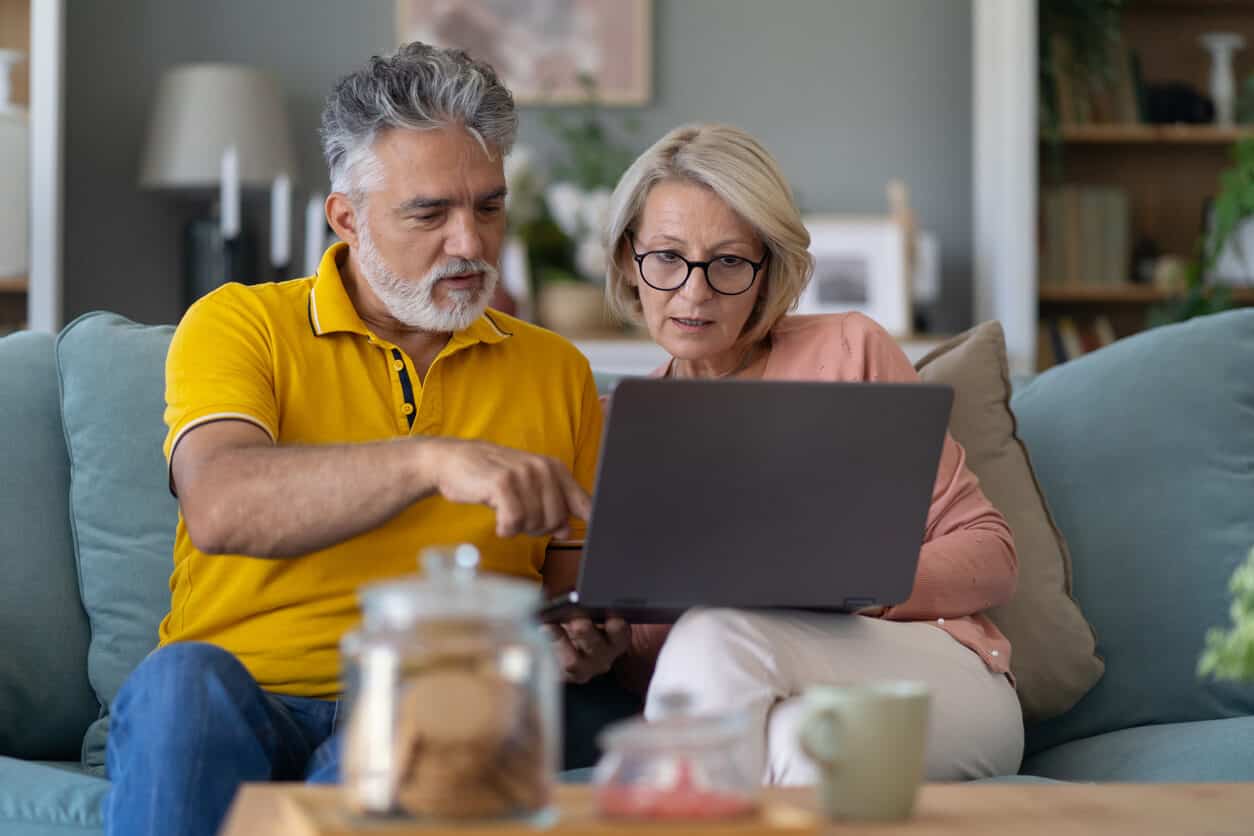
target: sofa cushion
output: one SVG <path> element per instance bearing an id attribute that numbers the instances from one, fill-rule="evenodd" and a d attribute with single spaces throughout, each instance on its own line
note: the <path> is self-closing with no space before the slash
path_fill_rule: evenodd
<path id="1" fill-rule="evenodd" d="M 1074 741 L 1041 752 L 1027 759 L 1021 768 L 1024 773 L 1063 780 L 1135 782 L 1229 782 L 1254 780 L 1254 717 L 1234 718 L 1131 728 Z"/>
<path id="2" fill-rule="evenodd" d="M 107 707 L 130 672 L 156 644 L 158 623 L 170 607 L 169 584 L 178 505 L 169 492 L 163 452 L 164 363 L 172 326 L 140 326 L 114 314 L 93 313 L 81 317 L 63 329 L 56 346 L 64 428 L 70 463 L 70 512 L 81 582 L 82 601 L 91 623 L 92 634 L 88 657 L 88 675 L 101 704 Z M 94 725 L 84 752 L 84 763 L 98 767 L 103 764 L 103 730 Z"/>
<path id="3" fill-rule="evenodd" d="M 1096 637 L 1071 595 L 1070 560 L 1066 545 L 1041 494 L 1028 453 L 1017 434 L 1014 416 L 1010 409 L 1011 385 L 1002 327 L 996 321 L 983 323 L 932 351 L 916 364 L 922 380 L 953 385 L 955 396 L 950 423 L 951 434 L 965 448 L 968 467 L 979 477 L 982 491 L 1006 518 L 1014 534 L 1020 574 L 1013 601 L 988 613 L 1012 644 L 1011 665 L 1026 722 L 1035 722 L 1063 713 L 1088 692 L 1102 675 L 1103 665 L 1095 652 Z"/>
<path id="4" fill-rule="evenodd" d="M 75 758 L 82 732 L 97 714 L 98 704 L 85 676 L 89 630 L 80 600 L 69 522 L 69 467 L 60 421 L 52 336 L 25 331 L 0 339 L 0 489 L 0 565 L 5 579 L 0 585 L 0 754 L 24 758 Z"/>
<path id="5" fill-rule="evenodd" d="M 1254 713 L 1254 686 L 1200 679 L 1195 671 L 1207 629 L 1228 624 L 1228 579 L 1254 543 L 1254 310 L 1243 310 L 1152 329 L 1047 371 L 1018 391 L 1011 402 L 1050 507 L 1071 548 L 1074 594 L 1095 628 L 1107 669 L 1104 678 L 1072 711 L 1029 730 L 1028 754 L 1072 740 L 1136 726 L 1236 717 Z"/>
<path id="6" fill-rule="evenodd" d="M 71 764 L 42 764 L 0 757 L 0 836 L 52 836 L 56 834 L 96 834 L 103 831 L 101 805 L 110 785 L 107 781 L 84 774 Z"/>

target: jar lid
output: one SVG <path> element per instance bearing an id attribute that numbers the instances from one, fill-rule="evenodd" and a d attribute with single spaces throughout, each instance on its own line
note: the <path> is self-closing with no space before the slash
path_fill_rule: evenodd
<path id="1" fill-rule="evenodd" d="M 598 743 L 604 751 L 624 750 L 637 751 L 672 751 L 699 748 L 730 746 L 743 736 L 748 728 L 748 716 L 743 712 L 715 715 L 693 715 L 685 713 L 685 709 L 678 708 L 671 713 L 658 719 L 648 721 L 638 718 L 622 721 L 610 726 L 598 736 Z"/>
<path id="2" fill-rule="evenodd" d="M 358 592 L 363 606 L 363 626 L 367 631 L 403 629 L 419 622 L 438 619 L 523 620 L 530 618 L 540 603 L 540 588 L 538 584 L 519 579 L 478 574 L 479 552 L 473 545 L 463 544 L 457 546 L 425 549 L 419 557 L 425 573 L 400 579 L 366 585 Z"/>

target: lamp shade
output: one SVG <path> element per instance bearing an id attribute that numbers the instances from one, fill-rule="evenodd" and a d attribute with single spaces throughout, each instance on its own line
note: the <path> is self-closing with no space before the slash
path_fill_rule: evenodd
<path id="1" fill-rule="evenodd" d="M 294 172 L 294 157 L 286 116 L 278 84 L 271 76 L 256 68 L 226 64 L 192 64 L 169 69 L 160 82 L 150 121 L 139 181 L 145 188 L 195 189 L 216 187 L 220 180 L 223 151 L 232 144 L 237 149 L 240 183 L 251 186 L 268 185 L 277 175 Z"/>

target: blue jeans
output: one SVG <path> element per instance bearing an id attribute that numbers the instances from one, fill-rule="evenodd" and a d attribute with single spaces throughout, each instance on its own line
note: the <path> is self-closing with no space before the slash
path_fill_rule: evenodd
<path id="1" fill-rule="evenodd" d="M 335 781 L 338 776 L 338 752 L 333 739 L 338 702 L 279 695 L 263 691 L 242 664 L 229 652 L 208 643 L 180 643 L 161 648 L 146 658 L 127 680 L 112 706 L 106 761 L 112 788 L 104 804 L 105 832 L 119 836 L 143 836 L 147 834 L 216 834 L 240 783 L 250 781 L 281 780 Z"/>

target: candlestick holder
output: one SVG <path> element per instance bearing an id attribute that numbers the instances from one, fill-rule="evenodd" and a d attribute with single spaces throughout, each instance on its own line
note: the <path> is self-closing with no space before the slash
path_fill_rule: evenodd
<path id="1" fill-rule="evenodd" d="M 257 254 L 255 236 L 243 225 L 238 235 L 229 240 L 223 240 L 220 221 L 215 212 L 205 216 L 190 219 L 184 229 L 184 252 L 185 303 L 189 306 L 207 293 L 228 282 L 254 283 L 257 279 Z"/>

